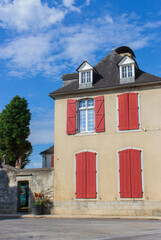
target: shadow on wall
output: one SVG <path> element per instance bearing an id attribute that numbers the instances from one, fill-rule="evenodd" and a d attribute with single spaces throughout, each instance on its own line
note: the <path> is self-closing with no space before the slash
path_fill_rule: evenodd
<path id="1" fill-rule="evenodd" d="M 0 212 L 1 214 L 10 213 L 15 213 L 17 209 L 17 188 L 16 186 L 10 187 L 9 184 L 9 178 L 7 172 L 2 168 L 0 168 Z"/>

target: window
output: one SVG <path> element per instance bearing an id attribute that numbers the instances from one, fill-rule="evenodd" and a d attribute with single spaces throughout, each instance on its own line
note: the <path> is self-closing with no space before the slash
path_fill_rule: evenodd
<path id="1" fill-rule="evenodd" d="M 119 170 L 120 190 L 120 198 L 142 198 L 142 178 L 141 159 L 141 152 L 140 150 L 132 149 L 127 149 L 125 150 L 119 151 Z"/>
<path id="2" fill-rule="evenodd" d="M 79 199 L 86 198 L 84 199 L 92 198 L 96 198 L 96 153 L 85 151 L 87 152 L 83 152 L 76 154 L 76 198 Z"/>
<path id="3" fill-rule="evenodd" d="M 90 83 L 91 81 L 91 72 L 89 71 L 87 72 L 82 72 L 81 75 L 81 83 Z"/>
<path id="4" fill-rule="evenodd" d="M 132 66 L 123 66 L 122 69 L 122 78 L 127 78 L 128 76 L 128 78 L 132 77 Z"/>
<path id="5" fill-rule="evenodd" d="M 79 102 L 79 132 L 89 132 L 94 131 L 94 100 L 92 99 L 87 99 L 89 100 L 84 100 Z"/>
<path id="6" fill-rule="evenodd" d="M 140 124 L 139 123 L 139 113 L 138 98 L 138 94 L 136 93 L 126 93 L 118 95 L 118 120 L 119 122 L 118 127 L 119 131 L 128 130 L 135 130 L 139 129 Z"/>
<path id="7" fill-rule="evenodd" d="M 104 106 L 104 96 L 99 96 L 92 99 L 84 99 L 77 101 L 73 99 L 68 99 L 67 102 L 67 134 L 70 135 L 78 133 L 93 132 L 93 131 L 98 132 L 104 132 L 105 130 Z"/>

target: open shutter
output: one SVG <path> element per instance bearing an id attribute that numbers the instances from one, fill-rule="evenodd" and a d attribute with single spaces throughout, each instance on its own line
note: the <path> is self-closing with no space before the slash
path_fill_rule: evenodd
<path id="1" fill-rule="evenodd" d="M 120 182 L 120 198 L 131 198 L 131 184 L 130 167 L 130 162 L 129 149 L 118 152 L 120 153 L 119 154 L 119 160 Z"/>
<path id="2" fill-rule="evenodd" d="M 86 198 L 86 167 L 85 152 L 81 152 L 83 153 L 76 154 L 76 198 Z"/>
<path id="3" fill-rule="evenodd" d="M 73 134 L 77 133 L 76 132 L 76 100 L 70 99 L 68 99 L 67 102 L 67 133 L 68 135 Z"/>
<path id="4" fill-rule="evenodd" d="M 51 167 L 54 167 L 54 155 L 51 155 Z"/>
<path id="5" fill-rule="evenodd" d="M 121 130 L 128 130 L 129 128 L 129 121 L 128 117 L 129 113 L 129 93 L 123 93 L 125 94 L 118 95 L 118 104 L 119 126 L 118 125 L 120 131 Z"/>
<path id="6" fill-rule="evenodd" d="M 142 188 L 141 171 L 141 152 L 140 150 L 130 149 L 130 157 L 131 165 L 130 163 L 131 167 L 131 178 L 132 194 L 132 198 L 142 198 Z"/>
<path id="7" fill-rule="evenodd" d="M 104 96 L 98 96 L 100 97 L 96 97 L 95 100 L 95 131 L 98 132 L 104 132 L 105 130 L 105 124 L 104 109 Z"/>
<path id="8" fill-rule="evenodd" d="M 130 131 L 132 129 L 139 129 L 139 125 L 138 112 L 138 94 L 136 93 L 129 93 L 129 127 Z"/>
<path id="9" fill-rule="evenodd" d="M 96 153 L 88 152 L 86 152 L 86 165 L 87 181 L 87 193 L 86 198 L 96 198 Z"/>

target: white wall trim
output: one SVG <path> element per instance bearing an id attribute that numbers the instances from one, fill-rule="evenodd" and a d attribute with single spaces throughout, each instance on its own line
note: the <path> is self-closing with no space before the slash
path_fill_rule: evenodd
<path id="1" fill-rule="evenodd" d="M 73 199 L 77 201 L 81 200 L 82 201 L 91 201 L 98 200 L 98 153 L 96 151 L 89 149 L 85 149 L 81 150 L 77 152 L 74 153 L 74 197 Z M 76 192 L 76 154 L 82 153 L 83 152 L 89 152 L 96 153 L 96 160 L 95 158 L 96 164 L 96 198 L 90 198 L 92 199 L 88 198 L 87 199 L 85 198 L 81 198 L 83 199 L 79 198 L 77 199 L 75 194 Z"/>
<path id="2" fill-rule="evenodd" d="M 145 200 L 145 196 L 144 181 L 144 175 L 143 160 L 143 150 L 141 148 L 131 147 L 128 147 L 120 149 L 117 151 L 117 177 L 118 188 L 117 186 L 118 192 L 118 200 L 124 201 L 124 200 L 128 201 L 127 200 L 131 201 L 136 200 L 141 200 L 141 201 Z M 120 170 L 119 163 L 119 152 L 124 150 L 128 150 L 126 149 L 133 149 L 141 151 L 141 157 L 140 155 L 141 163 L 141 174 L 142 186 L 142 190 L 143 194 L 142 198 L 120 198 L 120 177 L 119 168 Z"/>

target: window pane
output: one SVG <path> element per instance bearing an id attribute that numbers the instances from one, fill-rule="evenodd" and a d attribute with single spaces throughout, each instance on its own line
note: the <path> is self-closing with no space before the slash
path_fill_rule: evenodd
<path id="1" fill-rule="evenodd" d="M 87 83 L 90 82 L 91 82 L 91 72 L 87 72 Z"/>
<path id="2" fill-rule="evenodd" d="M 128 66 L 128 77 L 132 77 L 132 66 Z"/>
<path id="3" fill-rule="evenodd" d="M 94 107 L 94 100 L 93 99 L 89 99 L 88 101 L 87 99 L 87 106 L 90 107 Z"/>
<path id="4" fill-rule="evenodd" d="M 82 73 L 81 76 L 81 83 L 85 83 L 85 73 Z"/>
<path id="5" fill-rule="evenodd" d="M 94 131 L 94 109 L 88 109 L 87 113 L 88 121 L 88 131 Z"/>
<path id="6" fill-rule="evenodd" d="M 86 130 L 86 111 L 85 110 L 81 110 L 80 113 L 80 132 L 85 132 Z"/>
<path id="7" fill-rule="evenodd" d="M 80 101 L 79 106 L 79 108 L 83 108 L 86 107 L 86 101 Z"/>
<path id="8" fill-rule="evenodd" d="M 126 78 L 127 76 L 127 68 L 126 67 L 122 67 L 122 78 Z"/>

